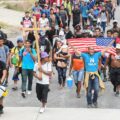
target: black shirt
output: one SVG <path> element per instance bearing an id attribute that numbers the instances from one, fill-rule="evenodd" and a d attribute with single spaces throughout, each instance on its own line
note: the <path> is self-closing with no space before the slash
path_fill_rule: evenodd
<path id="1" fill-rule="evenodd" d="M 65 31 L 65 35 L 66 39 L 69 39 L 73 37 L 73 35 L 71 31 L 70 30 L 67 34 Z"/>
<path id="2" fill-rule="evenodd" d="M 80 14 L 81 14 L 80 10 L 74 10 L 72 11 L 73 15 L 73 25 L 74 27 L 78 24 L 80 23 Z"/>
<path id="3" fill-rule="evenodd" d="M 3 74 L 3 70 L 6 70 L 6 66 L 4 62 L 0 61 L 0 80 L 2 78 Z"/>

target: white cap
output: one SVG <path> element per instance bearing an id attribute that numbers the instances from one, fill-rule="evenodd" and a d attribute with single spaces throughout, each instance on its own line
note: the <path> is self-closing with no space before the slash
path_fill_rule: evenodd
<path id="1" fill-rule="evenodd" d="M 116 23 L 114 22 L 118 23 L 118 21 L 117 20 L 113 20 L 113 23 Z"/>
<path id="2" fill-rule="evenodd" d="M 56 5 L 55 1 L 53 4 L 54 5 Z"/>
<path id="3" fill-rule="evenodd" d="M 61 48 L 61 49 L 68 48 L 68 46 L 64 44 Z"/>
<path id="4" fill-rule="evenodd" d="M 116 44 L 116 49 L 120 49 L 120 44 Z"/>
<path id="5" fill-rule="evenodd" d="M 60 36 L 64 36 L 64 31 L 62 29 L 59 33 Z"/>

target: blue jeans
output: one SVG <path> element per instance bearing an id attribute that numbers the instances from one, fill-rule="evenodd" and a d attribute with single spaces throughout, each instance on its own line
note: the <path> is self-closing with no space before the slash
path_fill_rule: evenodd
<path id="1" fill-rule="evenodd" d="M 58 81 L 60 85 L 63 83 L 65 83 L 66 77 L 67 68 L 63 68 L 57 67 L 58 75 Z"/>
<path id="2" fill-rule="evenodd" d="M 101 26 L 103 30 L 104 33 L 106 29 L 106 22 L 101 22 Z"/>
<path id="3" fill-rule="evenodd" d="M 97 101 L 99 89 L 99 80 L 97 76 L 96 76 L 94 80 L 90 79 L 89 80 L 87 92 L 87 103 L 90 104 L 98 102 Z M 93 99 L 92 98 L 92 90 L 94 90 Z"/>
<path id="4" fill-rule="evenodd" d="M 26 90 L 27 79 L 28 77 L 28 90 L 31 91 L 32 90 L 32 86 L 33 76 L 33 70 L 31 69 L 22 69 L 22 92 L 25 92 Z"/>
<path id="5" fill-rule="evenodd" d="M 78 71 L 74 71 L 72 72 L 75 83 L 78 83 L 78 81 L 82 81 L 84 78 L 84 69 L 82 69 Z"/>

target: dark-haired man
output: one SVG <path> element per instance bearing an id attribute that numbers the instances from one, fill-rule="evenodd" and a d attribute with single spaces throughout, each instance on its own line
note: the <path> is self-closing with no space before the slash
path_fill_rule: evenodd
<path id="1" fill-rule="evenodd" d="M 2 62 L 0 58 L 0 85 L 2 85 L 2 83 L 3 83 L 5 79 L 7 74 L 6 65 L 3 61 Z M 0 114 L 3 114 L 3 97 L 4 96 L 0 97 Z"/>
<path id="2" fill-rule="evenodd" d="M 28 94 L 31 94 L 32 88 L 33 74 L 33 70 L 36 59 L 36 53 L 35 49 L 34 49 L 30 47 L 31 45 L 30 41 L 26 40 L 28 41 L 25 41 L 25 43 L 24 48 L 20 50 L 19 57 L 20 55 L 20 61 L 22 61 L 22 97 L 25 98 L 26 96 L 25 97 L 26 91 L 27 78 L 28 76 L 28 86 L 27 91 L 28 89 Z"/>

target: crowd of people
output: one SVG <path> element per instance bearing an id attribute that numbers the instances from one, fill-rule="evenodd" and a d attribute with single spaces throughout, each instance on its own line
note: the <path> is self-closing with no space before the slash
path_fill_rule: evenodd
<path id="1" fill-rule="evenodd" d="M 52 78 L 53 70 L 52 68 L 54 67 L 58 74 L 58 81 L 59 89 L 63 89 L 65 87 L 67 70 L 69 71 L 69 76 L 72 75 L 75 82 L 76 88 L 77 98 L 81 97 L 80 93 L 83 82 L 86 89 L 87 103 L 87 107 L 90 108 L 94 107 L 97 108 L 98 104 L 97 100 L 100 87 L 103 91 L 105 88 L 104 82 L 110 80 L 113 85 L 115 94 L 117 96 L 119 96 L 120 88 L 120 45 L 119 41 L 120 33 L 120 29 L 118 25 L 118 22 L 115 18 L 115 13 L 117 5 L 119 5 L 119 1 L 111 0 L 59 0 L 59 2 L 56 0 L 45 1 L 45 0 L 36 1 L 31 10 L 32 11 L 26 11 L 20 23 L 23 28 L 34 28 L 35 24 L 33 17 L 37 18 L 36 19 L 37 27 L 40 28 L 37 36 L 39 40 L 39 48 L 40 53 L 38 53 L 36 42 L 36 37 L 33 29 L 27 30 L 25 31 L 23 36 L 17 38 L 17 46 L 7 39 L 7 36 L 1 29 L 0 34 L 0 84 L 7 86 L 9 81 L 8 79 L 9 75 L 9 68 L 14 66 L 14 73 L 12 79 L 14 81 L 14 85 L 12 89 L 14 91 L 18 90 L 18 82 L 19 78 L 22 82 L 21 89 L 21 94 L 23 98 L 26 98 L 26 92 L 30 95 L 32 91 L 32 85 L 34 77 L 37 79 L 36 90 L 37 97 L 40 102 L 42 102 L 42 106 L 40 110 L 41 114 L 45 111 L 47 100 L 48 93 L 50 90 L 49 85 Z M 67 39 L 74 38 L 101 38 L 104 37 L 115 38 L 114 45 L 116 48 L 116 55 L 110 54 L 109 56 L 105 56 L 105 52 L 110 48 L 106 46 L 101 52 L 96 52 L 93 47 L 89 46 L 88 52 L 84 53 L 80 52 L 78 49 L 67 42 Z M 0 114 L 4 113 L 3 112 L 3 97 L 0 97 Z M 74 54 L 70 54 L 69 50 L 70 46 L 74 51 Z M 111 29 L 106 29 L 110 24 L 112 20 Z M 39 61 L 38 56 L 41 56 Z M 67 69 L 70 65 L 69 70 Z M 101 78 L 101 73 L 103 75 Z M 28 85 L 26 84 L 28 80 Z M 21 75 L 21 77 L 18 76 Z"/>

